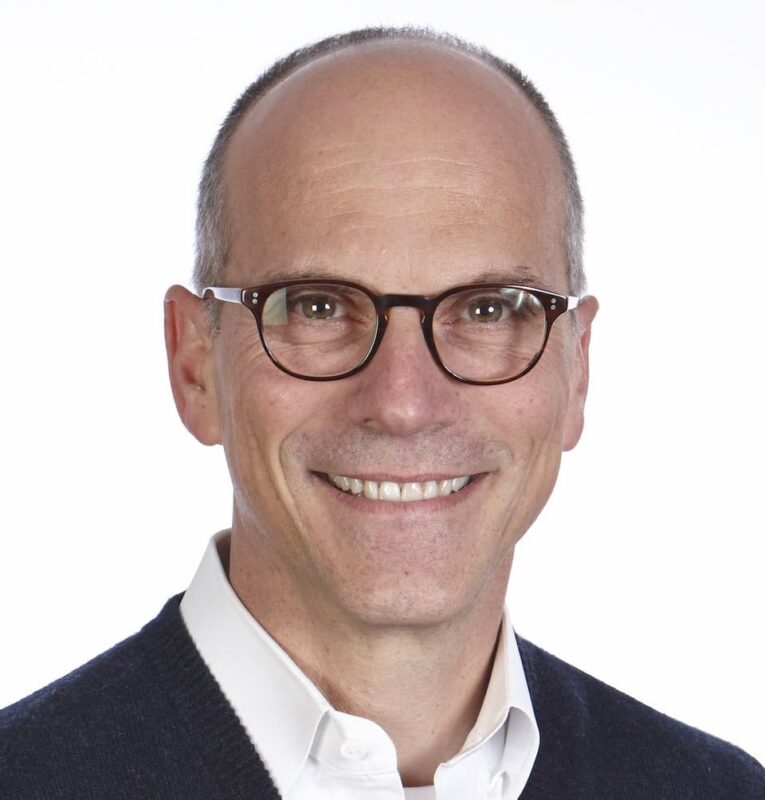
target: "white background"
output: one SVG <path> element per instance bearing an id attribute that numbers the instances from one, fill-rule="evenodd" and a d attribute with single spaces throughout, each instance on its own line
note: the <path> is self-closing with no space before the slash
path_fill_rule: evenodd
<path id="1" fill-rule="evenodd" d="M 765 762 L 763 453 L 765 266 L 763 256 L 763 14 L 760 2 L 645 1 L 359 2 L 39 2 L 3 0 L 0 4 L 0 174 L 2 326 L 0 588 L 0 707 L 49 682 L 137 629 L 190 580 L 209 535 L 230 521 L 230 497 L 222 451 L 199 446 L 177 421 L 165 373 L 161 318 L 163 290 L 173 282 L 188 282 L 192 262 L 195 191 L 200 167 L 220 121 L 238 93 L 276 57 L 327 34 L 377 22 L 430 24 L 485 44 L 529 73 L 555 109 L 572 144 L 587 205 L 587 262 L 591 288 L 603 305 L 594 330 L 588 423 L 579 449 L 565 457 L 557 492 L 518 550 L 510 591 L 517 632 L 654 707 L 738 744 Z"/>

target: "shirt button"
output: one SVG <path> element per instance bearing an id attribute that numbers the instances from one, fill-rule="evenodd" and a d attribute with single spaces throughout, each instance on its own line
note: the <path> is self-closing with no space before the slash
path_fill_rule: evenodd
<path id="1" fill-rule="evenodd" d="M 356 762 L 364 758 L 366 751 L 363 740 L 356 738 L 349 738 L 342 742 L 340 746 L 340 753 L 343 758 L 349 761 Z"/>

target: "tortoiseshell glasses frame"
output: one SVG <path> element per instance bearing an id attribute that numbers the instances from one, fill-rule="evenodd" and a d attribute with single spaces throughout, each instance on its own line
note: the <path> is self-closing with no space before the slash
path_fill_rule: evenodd
<path id="1" fill-rule="evenodd" d="M 314 280 L 287 280 L 248 288 L 226 287 L 206 287 L 201 294 L 204 299 L 214 298 L 220 301 L 241 304 L 250 310 L 256 321 L 262 346 L 273 363 L 282 371 L 296 378 L 314 381 L 338 380 L 352 376 L 368 365 L 380 346 L 389 321 L 388 312 L 395 307 L 408 307 L 417 309 L 421 315 L 421 325 L 426 344 L 436 364 L 450 377 L 470 385 L 497 385 L 517 380 L 527 373 L 537 364 L 545 349 L 553 323 L 561 316 L 577 307 L 582 300 L 574 296 L 564 295 L 529 286 L 501 283 L 480 283 L 455 286 L 435 296 L 403 294 L 377 294 L 365 286 L 352 282 L 318 277 Z M 301 286 L 326 291 L 336 287 L 340 291 L 355 290 L 368 298 L 376 314 L 375 331 L 369 330 L 369 342 L 362 356 L 351 366 L 335 374 L 307 374 L 294 370 L 280 361 L 269 342 L 263 319 L 264 310 L 270 297 L 280 290 L 294 289 Z M 519 298 L 533 298 L 544 318 L 544 331 L 538 330 L 538 345 L 523 367 L 513 374 L 483 379 L 461 375 L 443 362 L 434 333 L 433 322 L 439 308 L 445 301 L 462 292 L 475 293 L 494 292 Z"/>

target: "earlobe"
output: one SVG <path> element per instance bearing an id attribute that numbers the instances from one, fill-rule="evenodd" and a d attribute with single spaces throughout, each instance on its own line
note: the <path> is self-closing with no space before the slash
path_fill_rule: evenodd
<path id="1" fill-rule="evenodd" d="M 576 310 L 578 330 L 576 336 L 574 359 L 572 366 L 572 383 L 567 412 L 563 439 L 562 450 L 567 451 L 573 449 L 580 439 L 584 424 L 584 410 L 589 384 L 589 349 L 591 326 L 599 307 L 597 299 L 593 296 L 588 296 Z"/>
<path id="2" fill-rule="evenodd" d="M 169 374 L 174 400 L 180 417 L 187 429 L 203 444 L 211 445 L 220 443 L 220 435 L 214 376 L 214 370 L 211 333 L 202 300 L 180 285 L 174 285 L 167 291 L 164 303 L 164 325 Z"/>

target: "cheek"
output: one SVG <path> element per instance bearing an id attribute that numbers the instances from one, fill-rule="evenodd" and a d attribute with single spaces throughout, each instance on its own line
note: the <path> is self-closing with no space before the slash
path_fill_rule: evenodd
<path id="1" fill-rule="evenodd" d="M 545 357 L 532 371 L 517 381 L 506 385 L 503 394 L 493 401 L 495 426 L 504 436 L 514 454 L 516 450 L 533 450 L 556 442 L 560 444 L 569 398 L 568 385 L 565 378 L 566 368 L 562 352 L 554 352 Z"/>
<path id="2" fill-rule="evenodd" d="M 293 446 L 301 440 L 303 432 L 319 426 L 328 409 L 337 408 L 342 399 L 337 397 L 332 385 L 296 379 L 279 370 L 265 354 L 255 331 L 233 331 L 221 344 L 221 352 L 227 354 L 218 365 L 217 379 L 223 443 L 235 492 L 241 502 L 240 510 L 247 506 L 251 513 L 294 513 L 294 499 L 305 481 L 305 459 L 300 457 L 302 450 Z"/>
<path id="3" fill-rule="evenodd" d="M 236 493 L 257 494 L 272 492 L 275 482 L 274 468 L 278 460 L 279 443 L 291 430 L 295 423 L 294 379 L 280 372 L 271 362 L 263 350 L 255 330 L 221 332 L 220 352 L 224 354 L 216 363 L 216 382 L 223 444 Z"/>
<path id="4" fill-rule="evenodd" d="M 296 381 L 281 371 L 272 363 L 262 347 L 254 320 L 248 317 L 239 320 L 229 328 L 221 331 L 219 352 L 221 356 L 216 363 L 219 394 L 223 399 L 222 405 L 224 409 L 222 423 L 231 438 L 246 429 L 251 434 L 261 438 L 272 431 L 277 434 L 283 424 L 283 417 L 288 416 L 290 393 Z"/>
<path id="5" fill-rule="evenodd" d="M 507 385 L 499 403 L 493 402 L 492 413 L 487 415 L 498 435 L 506 442 L 510 458 L 505 500 L 513 510 L 525 516 L 538 513 L 553 487 L 560 463 L 569 394 L 561 355 L 543 361 L 531 372 L 516 382 Z"/>

